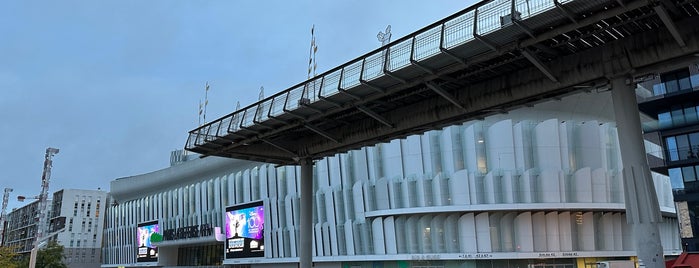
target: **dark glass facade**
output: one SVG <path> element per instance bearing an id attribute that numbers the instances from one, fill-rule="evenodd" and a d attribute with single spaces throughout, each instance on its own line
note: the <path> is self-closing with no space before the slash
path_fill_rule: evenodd
<path id="1" fill-rule="evenodd" d="M 644 126 L 644 132 L 648 140 L 661 147 L 661 152 L 648 152 L 649 164 L 652 170 L 669 176 L 672 184 L 674 199 L 677 208 L 683 247 L 687 251 L 699 251 L 699 83 L 699 64 L 694 64 L 688 67 L 656 75 L 654 79 L 640 84 L 640 89 L 647 89 L 639 97 L 639 110 L 656 121 Z"/>
<path id="2" fill-rule="evenodd" d="M 218 266 L 222 265 L 223 257 L 223 244 L 218 243 L 213 245 L 201 245 L 185 247 L 178 248 L 178 266 Z"/>

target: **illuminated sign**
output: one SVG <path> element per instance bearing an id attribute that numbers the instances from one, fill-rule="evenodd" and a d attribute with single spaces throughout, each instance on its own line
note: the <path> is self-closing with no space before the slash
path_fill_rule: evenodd
<path id="1" fill-rule="evenodd" d="M 259 201 L 250 203 L 228 207 L 225 213 L 226 249 L 226 258 L 264 257 L 264 207 L 262 201 Z"/>
<path id="2" fill-rule="evenodd" d="M 137 262 L 157 262 L 158 258 L 158 254 L 157 247 L 152 244 L 151 237 L 154 234 L 160 234 L 159 224 L 158 225 L 158 221 L 148 222 L 137 224 L 137 236 L 136 240 L 138 243 Z"/>

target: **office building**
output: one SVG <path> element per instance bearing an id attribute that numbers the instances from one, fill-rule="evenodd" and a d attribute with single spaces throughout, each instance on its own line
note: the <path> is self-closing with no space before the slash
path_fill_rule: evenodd
<path id="1" fill-rule="evenodd" d="M 699 85 L 699 64 L 692 65 L 656 75 L 643 83 L 637 89 L 639 106 L 639 110 L 650 119 L 644 126 L 644 135 L 647 140 L 659 146 L 648 150 L 648 159 L 651 170 L 670 176 L 674 195 L 680 221 L 680 232 L 683 246 L 687 251 L 694 252 L 699 251 L 699 240 L 697 236 L 699 229 L 699 222 L 696 217 L 699 213 Z"/>
<path id="2" fill-rule="evenodd" d="M 97 190 L 62 189 L 54 193 L 49 206 L 49 219 L 46 232 L 46 240 L 53 240 L 64 247 L 65 263 L 71 268 L 86 268 L 99 267 L 101 262 L 101 251 L 105 216 L 104 212 L 108 201 L 106 192 Z M 26 206 L 16 209 L 8 214 L 8 224 L 6 245 L 17 247 L 17 251 L 27 255 L 34 245 L 38 224 L 38 201 L 34 201 Z"/>

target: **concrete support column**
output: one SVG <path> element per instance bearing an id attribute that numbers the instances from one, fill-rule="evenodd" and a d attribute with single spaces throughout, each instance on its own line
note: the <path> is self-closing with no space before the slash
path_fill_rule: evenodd
<path id="1" fill-rule="evenodd" d="M 659 206 L 650 170 L 647 164 L 646 155 L 639 114 L 635 93 L 635 85 L 627 83 L 626 77 L 617 77 L 612 80 L 612 96 L 622 159 L 626 215 L 628 223 L 632 225 L 634 234 L 636 251 L 639 258 L 647 268 L 665 268 L 663 251 L 659 233 L 658 223 L 661 219 Z"/>
<path id="2" fill-rule="evenodd" d="M 313 161 L 309 158 L 300 160 L 300 171 L 301 175 L 300 182 L 300 218 L 299 235 L 300 239 L 299 246 L 299 268 L 312 268 L 313 234 L 313 175 Z"/>

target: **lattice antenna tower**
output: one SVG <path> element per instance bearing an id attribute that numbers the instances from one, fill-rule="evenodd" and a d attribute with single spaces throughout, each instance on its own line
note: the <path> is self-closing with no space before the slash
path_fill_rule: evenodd
<path id="1" fill-rule="evenodd" d="M 1 247 L 4 243 L 4 229 L 6 218 L 6 212 L 8 204 L 10 192 L 14 191 L 13 190 L 12 188 L 5 188 L 4 191 L 2 206 L 2 210 L 0 213 L 0 245 Z"/>
<path id="2" fill-rule="evenodd" d="M 318 48 L 318 47 L 315 40 L 315 35 L 314 24 L 311 29 L 311 37 L 309 55 L 309 63 L 307 77 L 309 79 L 316 76 L 317 63 L 316 59 L 316 55 Z"/>
<path id="3" fill-rule="evenodd" d="M 206 114 L 208 103 L 208 92 L 210 88 L 208 82 L 206 82 L 205 87 L 205 95 L 204 102 L 201 101 L 201 98 L 199 102 L 198 117 L 198 122 L 199 126 L 206 124 Z"/>
<path id="4" fill-rule="evenodd" d="M 48 212 L 47 206 L 48 202 L 48 198 L 49 186 L 50 179 L 52 166 L 52 157 L 59 152 L 59 149 L 49 147 L 46 149 L 44 165 L 42 176 L 41 192 L 39 196 L 39 223 L 35 243 L 35 247 L 42 238 L 47 230 Z"/>

